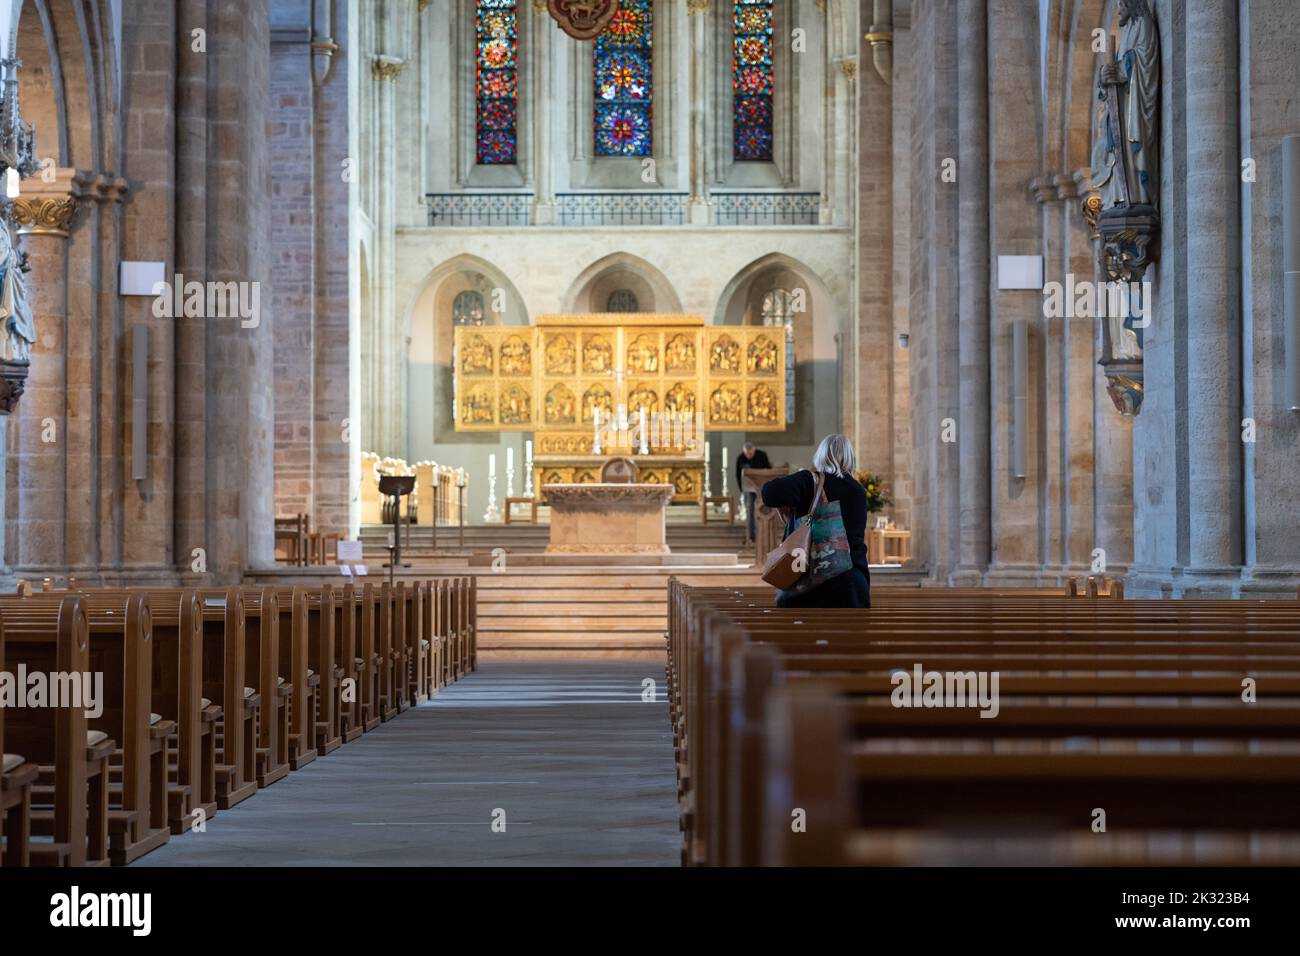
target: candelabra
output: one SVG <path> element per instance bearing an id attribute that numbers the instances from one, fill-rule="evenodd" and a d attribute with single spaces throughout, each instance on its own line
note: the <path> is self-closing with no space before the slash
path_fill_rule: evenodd
<path id="1" fill-rule="evenodd" d="M 533 443 L 531 439 L 525 442 L 525 479 L 524 496 L 531 499 L 534 495 L 533 486 Z"/>
<path id="2" fill-rule="evenodd" d="M 484 523 L 495 523 L 501 519 L 501 513 L 497 504 L 496 493 L 496 474 L 491 474 L 488 479 L 489 485 L 489 496 L 487 508 L 483 517 Z"/>
<path id="3" fill-rule="evenodd" d="M 496 492 L 496 454 L 489 454 L 489 473 L 488 477 L 489 487 L 489 497 L 487 509 L 483 517 L 484 523 L 493 523 L 500 520 L 501 514 L 497 505 Z"/>

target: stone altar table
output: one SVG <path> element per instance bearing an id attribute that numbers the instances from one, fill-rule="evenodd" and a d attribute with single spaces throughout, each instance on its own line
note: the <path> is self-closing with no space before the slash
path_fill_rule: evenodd
<path id="1" fill-rule="evenodd" d="M 542 497 L 551 507 L 549 543 L 546 548 L 546 554 L 614 554 L 665 555 L 671 553 L 666 541 L 666 508 L 675 491 L 671 485 L 644 483 L 587 483 L 575 484 L 556 483 L 541 486 Z"/>

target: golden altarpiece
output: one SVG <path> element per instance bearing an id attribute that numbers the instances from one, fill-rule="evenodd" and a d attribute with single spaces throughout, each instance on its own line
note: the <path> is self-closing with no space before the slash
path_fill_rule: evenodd
<path id="1" fill-rule="evenodd" d="M 535 433 L 534 489 L 547 484 L 598 482 L 601 464 L 611 455 L 628 455 L 638 464 L 640 482 L 672 484 L 675 503 L 698 503 L 704 490 L 703 438 L 696 431 L 780 431 L 785 428 L 786 390 L 784 336 L 778 327 L 706 326 L 701 315 L 620 313 L 541 316 L 534 326 L 464 327 L 455 329 L 454 376 L 454 418 L 457 431 L 522 431 Z M 687 428 L 649 428 L 643 444 L 622 431 L 613 439 L 607 424 L 641 417 L 692 423 Z"/>

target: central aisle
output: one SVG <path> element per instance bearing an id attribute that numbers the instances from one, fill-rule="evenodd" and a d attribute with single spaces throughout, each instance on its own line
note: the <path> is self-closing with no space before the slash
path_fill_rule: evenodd
<path id="1" fill-rule="evenodd" d="M 484 654 L 478 670 L 432 699 L 211 820 L 207 832 L 182 835 L 140 861 L 137 866 L 224 865 L 678 865 L 680 854 L 673 753 L 661 661 L 496 659 Z M 643 702 L 642 681 L 655 680 L 656 700 Z M 496 810 L 505 810 L 505 832 L 494 832 L 491 821 Z"/>

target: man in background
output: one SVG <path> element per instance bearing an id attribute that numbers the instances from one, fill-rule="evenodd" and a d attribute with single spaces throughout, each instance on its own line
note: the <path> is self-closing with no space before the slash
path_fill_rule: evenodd
<path id="1" fill-rule="evenodd" d="M 756 494 L 752 492 L 744 492 L 742 480 L 742 472 L 747 468 L 770 469 L 772 466 L 766 453 L 758 448 L 751 442 L 746 442 L 743 447 L 742 453 L 737 456 L 735 467 L 737 487 L 743 492 L 747 511 L 748 533 L 750 541 L 754 540 L 756 532 L 755 507 Z"/>

